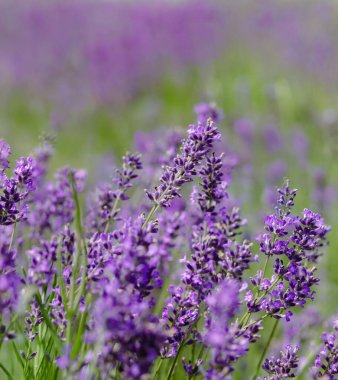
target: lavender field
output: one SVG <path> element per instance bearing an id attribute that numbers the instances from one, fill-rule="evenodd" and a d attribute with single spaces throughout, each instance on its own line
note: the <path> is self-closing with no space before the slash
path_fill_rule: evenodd
<path id="1" fill-rule="evenodd" d="M 292 378 L 303 380 L 338 380 L 338 39 L 338 4 L 333 0 L 259 1 L 239 0 L 141 0 L 1 0 L 0 11 L 0 379 L 129 380 L 278 380 Z"/>

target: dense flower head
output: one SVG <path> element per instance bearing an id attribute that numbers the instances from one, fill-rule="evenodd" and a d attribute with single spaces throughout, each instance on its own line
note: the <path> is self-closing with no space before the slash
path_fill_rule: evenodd
<path id="1" fill-rule="evenodd" d="M 317 378 L 326 377 L 330 380 L 335 380 L 338 373 L 338 333 L 337 335 L 338 328 L 338 324 L 336 318 L 333 323 L 333 329 L 330 331 L 325 331 L 322 335 L 321 339 L 323 344 L 320 347 L 320 352 L 316 356 L 314 363 L 314 367 L 311 368 L 312 372 L 313 378 Z"/>
<path id="2" fill-rule="evenodd" d="M 222 180 L 223 174 L 221 171 L 222 167 L 222 156 L 216 157 L 214 153 L 207 157 L 206 163 L 199 172 L 199 174 L 202 179 L 200 186 L 201 186 L 201 190 L 198 194 L 197 201 L 203 213 L 204 212 L 210 212 L 214 210 L 216 204 L 220 202 L 223 198 L 227 196 L 226 190 L 227 184 L 226 182 Z"/>
<path id="3" fill-rule="evenodd" d="M 36 301 L 32 301 L 30 305 L 30 309 L 26 311 L 26 315 L 25 319 L 26 325 L 25 333 L 30 341 L 33 341 L 38 334 L 37 328 L 44 320 L 42 316 L 41 311 Z"/>
<path id="4" fill-rule="evenodd" d="M 251 245 L 247 242 L 240 243 L 232 240 L 240 234 L 240 230 L 246 221 L 241 219 L 238 208 L 229 208 L 223 203 L 228 200 L 226 188 L 222 179 L 224 163 L 221 156 L 217 157 L 214 153 L 210 153 L 200 168 L 201 181 L 198 188 L 193 188 L 193 195 L 196 200 L 197 209 L 193 206 L 193 216 L 194 224 L 191 229 L 191 257 L 184 256 L 180 261 L 184 264 L 185 268 L 181 275 L 182 286 L 171 286 L 169 290 L 171 296 L 167 301 L 161 317 L 165 320 L 169 335 L 162 350 L 162 356 L 170 357 L 175 355 L 179 346 L 186 339 L 192 341 L 201 339 L 194 326 L 203 313 L 203 309 L 200 305 L 218 284 L 227 278 L 241 279 L 243 273 L 249 266 L 250 262 L 254 260 L 251 250 Z"/>
<path id="5" fill-rule="evenodd" d="M 16 165 L 13 169 L 12 177 L 7 176 L 2 170 L 0 180 L 0 225 L 10 225 L 27 219 L 28 211 L 28 205 L 29 197 L 35 189 L 36 182 L 34 176 L 34 174 L 36 163 L 34 159 L 30 157 L 26 158 L 23 157 L 16 161 Z M 0 154 L 6 158 L 3 168 L 8 168 L 8 163 L 7 158 L 9 154 L 8 149 L 5 142 L 2 142 L 0 147 L 2 146 L 1 150 L 8 151 Z"/>
<path id="6" fill-rule="evenodd" d="M 55 271 L 54 263 L 56 262 L 57 256 L 57 250 L 58 244 L 56 239 L 52 239 L 51 241 L 41 241 L 39 246 L 35 246 L 27 252 L 28 257 L 30 257 L 30 262 L 29 267 L 27 273 L 27 279 L 29 283 L 40 286 L 47 285 L 51 283 L 53 276 L 56 272 Z"/>
<path id="7" fill-rule="evenodd" d="M 290 309 L 296 306 L 304 307 L 308 300 L 313 300 L 315 292 L 313 287 L 319 284 L 319 279 L 315 275 L 316 268 L 314 264 L 318 261 L 319 253 L 318 249 L 326 244 L 326 235 L 330 229 L 325 225 L 321 216 L 307 209 L 304 210 L 301 216 L 293 215 L 292 210 L 297 190 L 291 190 L 287 181 L 282 188 L 278 189 L 279 196 L 274 214 L 268 215 L 265 220 L 265 229 L 267 233 L 260 234 L 257 239 L 261 252 L 266 255 L 267 259 L 275 257 L 273 278 L 262 278 L 263 273 L 259 271 L 259 276 L 252 280 L 252 284 L 258 289 L 256 297 L 250 290 L 247 294 L 246 300 L 248 309 L 251 313 L 263 310 L 269 315 L 279 318 L 285 318 L 289 320 L 292 314 Z"/>
<path id="8" fill-rule="evenodd" d="M 17 304 L 19 296 L 20 276 L 16 272 L 16 251 L 10 248 L 8 243 L 0 244 L 0 317 L 4 316 L 8 317 L 9 312 L 13 311 Z"/>
<path id="9" fill-rule="evenodd" d="M 116 168 L 116 174 L 112 181 L 113 185 L 108 183 L 100 185 L 95 189 L 89 204 L 90 210 L 87 216 L 87 223 L 94 231 L 98 229 L 104 232 L 108 232 L 109 226 L 111 221 L 116 219 L 119 211 L 119 202 L 128 200 L 127 190 L 132 187 L 132 181 L 138 177 L 138 173 L 142 168 L 141 158 L 139 154 L 128 153 L 123 158 L 122 168 Z"/>
<path id="10" fill-rule="evenodd" d="M 31 211 L 28 222 L 32 229 L 32 233 L 34 237 L 44 235 L 51 232 L 55 234 L 61 231 L 65 226 L 74 220 L 75 210 L 75 205 L 73 197 L 72 181 L 74 184 L 74 188 L 79 192 L 83 191 L 86 174 L 85 170 L 75 170 L 65 167 L 58 170 L 55 176 L 55 181 L 51 181 L 47 180 L 43 181 L 38 190 L 35 192 L 32 204 Z"/>
<path id="11" fill-rule="evenodd" d="M 248 349 L 249 340 L 248 337 L 243 335 L 236 323 L 231 323 L 230 321 L 238 311 L 240 302 L 239 293 L 240 288 L 237 281 L 229 279 L 220 284 L 216 291 L 209 295 L 206 301 L 210 315 L 207 320 L 203 339 L 207 346 L 211 348 L 212 352 L 212 356 L 209 369 L 206 375 L 206 379 L 217 379 L 219 375 L 225 376 L 233 371 L 232 364 L 245 354 Z"/>
<path id="12" fill-rule="evenodd" d="M 160 179 L 161 183 L 160 185 L 156 187 L 154 192 L 147 191 L 148 198 L 157 205 L 164 207 L 168 207 L 173 199 L 181 196 L 180 191 L 183 184 L 192 181 L 192 177 L 197 174 L 196 167 L 207 154 L 213 146 L 214 142 L 220 139 L 220 135 L 216 126 L 212 120 L 208 119 L 206 123 L 199 122 L 195 125 L 191 125 L 188 130 L 188 136 L 183 142 L 180 152 L 173 161 L 175 166 L 166 166 Z"/>
<path id="13" fill-rule="evenodd" d="M 160 347 L 165 337 L 163 328 L 156 317 L 152 316 L 149 312 L 149 306 L 147 302 L 140 301 L 137 296 L 127 290 L 120 290 L 118 281 L 111 279 L 104 287 L 102 296 L 97 304 L 96 311 L 97 333 L 97 337 L 103 341 L 103 346 L 99 358 L 99 365 L 102 369 L 103 373 L 108 375 L 112 368 L 119 362 L 121 365 L 121 371 L 126 378 L 131 379 L 138 379 L 149 372 L 154 359 L 158 356 Z"/>
<path id="14" fill-rule="evenodd" d="M 296 378 L 296 371 L 298 367 L 299 361 L 297 354 L 299 347 L 289 345 L 285 347 L 285 350 L 281 351 L 280 356 L 276 358 L 274 357 L 270 358 L 266 358 L 262 366 L 262 367 L 269 375 L 269 377 L 265 377 L 262 379 L 271 380 L 280 380 L 288 378 Z"/>

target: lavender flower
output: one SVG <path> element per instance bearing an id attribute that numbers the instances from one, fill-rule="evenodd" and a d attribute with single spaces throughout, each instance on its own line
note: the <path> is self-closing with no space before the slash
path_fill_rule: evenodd
<path id="1" fill-rule="evenodd" d="M 199 171 L 202 178 L 201 189 L 196 195 L 196 201 L 199 206 L 199 212 L 195 216 L 195 224 L 192 229 L 191 244 L 192 253 L 190 261 L 185 257 L 181 262 L 185 264 L 185 269 L 182 275 L 183 286 L 171 286 L 169 290 L 171 295 L 164 308 L 162 317 L 167 323 L 167 327 L 170 333 L 162 350 L 162 356 L 169 357 L 176 355 L 178 348 L 188 339 L 192 341 L 199 339 L 194 327 L 203 310 L 202 303 L 218 283 L 226 278 L 240 278 L 252 259 L 252 255 L 250 251 L 250 244 L 246 243 L 241 244 L 231 241 L 237 234 L 244 221 L 239 217 L 238 209 L 233 209 L 230 214 L 225 207 L 220 207 L 223 200 L 227 198 L 226 186 L 222 179 L 222 158 L 211 154 Z"/>
<path id="2" fill-rule="evenodd" d="M 25 321 L 27 325 L 27 328 L 25 329 L 25 333 L 30 341 L 33 341 L 38 334 L 37 328 L 44 320 L 42 316 L 41 311 L 36 301 L 32 301 L 30 305 L 30 310 L 26 310 L 26 316 Z"/>
<path id="3" fill-rule="evenodd" d="M 14 311 L 18 301 L 19 295 L 20 284 L 21 280 L 19 276 L 16 272 L 16 251 L 10 248 L 8 243 L 0 244 L 0 317 L 4 317 L 8 318 L 11 312 Z"/>
<path id="4" fill-rule="evenodd" d="M 320 346 L 320 351 L 317 355 L 314 363 L 314 367 L 312 367 L 311 372 L 314 378 L 327 378 L 331 380 L 335 379 L 338 372 L 338 349 L 337 338 L 338 324 L 336 320 L 333 322 L 334 328 L 332 332 L 324 332 L 321 339 L 324 344 Z"/>
<path id="5" fill-rule="evenodd" d="M 280 196 L 275 214 L 267 215 L 265 222 L 265 228 L 268 233 L 262 234 L 256 239 L 259 243 L 261 252 L 270 257 L 276 255 L 274 269 L 275 275 L 270 279 L 261 277 L 265 274 L 259 273 L 258 277 L 251 279 L 252 284 L 258 289 L 255 297 L 250 290 L 246 298 L 248 310 L 251 313 L 263 310 L 269 315 L 279 318 L 286 317 L 287 321 L 293 313 L 289 310 L 295 306 L 305 306 L 307 299 L 313 300 L 315 292 L 313 288 L 320 280 L 313 275 L 316 270 L 315 266 L 309 268 L 305 263 L 310 262 L 316 263 L 319 255 L 318 249 L 324 245 L 329 228 L 324 223 L 320 215 L 305 208 L 302 217 L 292 215 L 291 212 L 296 194 L 296 190 L 291 190 L 287 182 L 283 188 L 278 190 Z"/>
<path id="6" fill-rule="evenodd" d="M 216 291 L 209 295 L 206 301 L 209 311 L 209 315 L 207 319 L 203 340 L 207 346 L 211 348 L 211 356 L 210 367 L 206 374 L 205 378 L 211 380 L 225 378 L 234 370 L 232 364 L 245 354 L 248 349 L 249 339 L 243 335 L 236 323 L 229 322 L 235 315 L 239 308 L 240 302 L 239 293 L 240 287 L 236 280 L 226 280 L 219 285 Z"/>
<path id="7" fill-rule="evenodd" d="M 119 288 L 119 283 L 112 278 L 104 287 L 102 296 L 96 305 L 97 336 L 103 341 L 98 364 L 107 377 L 111 370 L 119 363 L 119 369 L 125 378 L 132 379 L 139 379 L 145 374 L 149 373 L 152 363 L 159 354 L 159 349 L 164 339 L 165 335 L 162 327 L 157 318 L 150 315 L 148 302 L 140 301 L 137 296 L 127 291 Z"/>
<path id="8" fill-rule="evenodd" d="M 5 170 L 9 168 L 9 161 L 8 159 L 11 153 L 11 149 L 9 145 L 5 141 L 1 139 L 0 142 L 0 174 L 2 175 Z"/>
<path id="9" fill-rule="evenodd" d="M 54 265 L 57 258 L 57 249 L 58 245 L 57 241 L 54 237 L 51 241 L 41 241 L 39 246 L 35 246 L 30 249 L 27 253 L 30 258 L 30 262 L 27 273 L 27 282 L 39 286 L 50 285 L 56 270 Z"/>
<path id="10" fill-rule="evenodd" d="M 110 270 L 120 282 L 120 286 L 124 288 L 131 288 L 133 292 L 143 298 L 149 295 L 154 287 L 161 287 L 162 280 L 158 271 L 160 258 L 157 251 L 156 243 L 154 239 L 154 235 L 158 230 L 156 224 L 150 223 L 143 229 L 144 217 L 140 217 L 135 220 L 127 219 L 122 227 L 114 232 L 114 237 L 116 241 L 111 251 L 114 256 L 110 266 Z"/>
<path id="11" fill-rule="evenodd" d="M 212 120 L 209 119 L 207 123 L 204 124 L 200 122 L 196 125 L 191 125 L 188 131 L 188 138 L 184 141 L 180 152 L 174 160 L 174 166 L 168 166 L 164 168 L 164 172 L 160 180 L 162 184 L 155 188 L 155 192 L 152 193 L 148 191 L 146 192 L 150 200 L 154 202 L 157 206 L 167 207 L 169 206 L 173 198 L 181 196 L 180 191 L 183 184 L 192 181 L 192 177 L 196 174 L 196 167 L 207 154 L 213 146 L 214 142 L 220 139 L 220 135 Z"/>
<path id="12" fill-rule="evenodd" d="M 35 188 L 35 183 L 33 175 L 35 163 L 31 157 L 23 158 L 17 161 L 13 171 L 13 176 L 9 179 L 3 172 L 0 178 L 0 190 L 2 194 L 0 192 L 0 225 L 10 225 L 25 220 L 27 217 L 28 206 L 27 199 Z M 5 155 L 7 158 L 7 153 Z"/>
<path id="13" fill-rule="evenodd" d="M 117 219 L 117 215 L 119 211 L 118 206 L 118 202 L 128 200 L 127 190 L 132 186 L 132 181 L 138 177 L 137 171 L 143 169 L 139 154 L 126 154 L 123 158 L 123 164 L 121 169 L 116 169 L 116 176 L 113 181 L 117 189 L 113 189 L 108 183 L 97 188 L 90 206 L 90 210 L 87 217 L 87 224 L 94 229 L 101 229 L 105 232 L 107 232 L 111 220 Z"/>
<path id="14" fill-rule="evenodd" d="M 85 176 L 85 171 L 75 171 L 66 167 L 59 170 L 55 176 L 55 182 L 45 181 L 40 187 L 39 191 L 35 192 L 34 201 L 31 214 L 29 218 L 28 223 L 32 228 L 33 237 L 42 236 L 47 232 L 52 232 L 55 234 L 61 231 L 65 225 L 72 222 L 74 218 L 75 208 L 70 180 L 70 175 L 73 176 L 76 190 L 78 191 L 83 189 L 83 184 Z"/>
<path id="15" fill-rule="evenodd" d="M 221 110 L 217 108 L 215 104 L 213 103 L 198 103 L 194 108 L 194 110 L 197 116 L 198 121 L 202 123 L 206 123 L 209 118 L 215 122 L 215 123 L 222 122 L 223 118 L 223 115 Z"/>
<path id="16" fill-rule="evenodd" d="M 67 325 L 66 313 L 65 311 L 64 304 L 62 299 L 61 292 L 59 288 L 54 288 L 53 290 L 54 294 L 55 294 L 53 299 L 50 304 L 51 308 L 50 317 L 52 321 L 55 325 L 61 338 L 63 338 Z"/>
<path id="17" fill-rule="evenodd" d="M 279 380 L 289 378 L 296 378 L 296 373 L 294 372 L 298 369 L 299 359 L 297 353 L 300 347 L 294 346 L 289 345 L 285 347 L 285 350 L 281 351 L 280 357 L 277 358 L 273 357 L 270 359 L 266 358 L 262 366 L 263 369 L 268 373 L 269 373 L 269 377 L 265 377 L 260 380 Z"/>

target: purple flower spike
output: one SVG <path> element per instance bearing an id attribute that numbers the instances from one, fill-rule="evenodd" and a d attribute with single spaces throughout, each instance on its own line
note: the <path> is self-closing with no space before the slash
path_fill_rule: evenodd
<path id="1" fill-rule="evenodd" d="M 285 350 L 281 351 L 280 356 L 276 358 L 275 357 L 269 358 L 271 359 L 266 358 L 262 366 L 263 370 L 269 373 L 269 377 L 265 377 L 260 380 L 279 380 L 296 377 L 296 371 L 298 367 L 299 361 L 297 354 L 299 347 L 289 345 L 285 347 Z"/>
<path id="2" fill-rule="evenodd" d="M 164 207 L 169 207 L 173 199 L 182 196 L 180 192 L 183 184 L 192 181 L 192 177 L 197 174 L 196 167 L 209 152 L 213 146 L 214 142 L 220 139 L 220 135 L 217 128 L 212 120 L 208 119 L 209 120 L 205 123 L 198 122 L 197 126 L 192 124 L 188 130 L 188 137 L 183 142 L 181 150 L 174 160 L 174 166 L 167 166 L 164 168 L 164 172 L 160 180 L 161 184 L 155 188 L 154 192 L 146 192 L 150 200 L 154 202 L 157 205 Z"/>

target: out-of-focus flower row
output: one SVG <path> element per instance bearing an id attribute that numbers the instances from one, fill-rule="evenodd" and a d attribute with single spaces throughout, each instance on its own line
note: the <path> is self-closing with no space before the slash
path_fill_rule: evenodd
<path id="1" fill-rule="evenodd" d="M 0 5 L 0 73 L 5 86 L 23 86 L 34 92 L 43 93 L 53 100 L 64 105 L 71 101 L 72 105 L 92 103 L 120 102 L 132 97 L 139 91 L 151 85 L 163 75 L 167 69 L 178 72 L 191 64 L 203 64 L 215 57 L 221 37 L 218 33 L 222 27 L 220 14 L 214 6 L 201 1 L 192 1 L 172 3 L 168 1 L 158 3 L 151 1 L 131 2 L 85 1 L 40 2 L 42 1 L 14 2 Z"/>
<path id="2" fill-rule="evenodd" d="M 35 0 L 27 2 L 16 1 L 0 4 L 0 65 L 1 85 L 3 89 L 25 88 L 63 106 L 82 106 L 90 104 L 119 104 L 156 85 L 162 77 L 170 76 L 171 80 L 183 81 L 186 70 L 193 67 L 205 68 L 205 64 L 212 64 L 218 56 L 230 55 L 232 51 L 248 53 L 266 64 L 275 58 L 281 67 L 296 67 L 324 82 L 331 83 L 337 78 L 338 56 L 336 7 L 333 1 L 310 2 L 304 1 L 296 2 L 267 1 L 249 2 L 204 2 L 197 0 L 170 2 L 143 1 L 139 2 L 79 1 L 59 1 L 43 2 Z M 209 72 L 201 70 L 200 75 L 207 76 Z"/>

